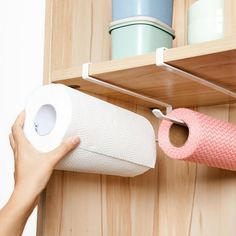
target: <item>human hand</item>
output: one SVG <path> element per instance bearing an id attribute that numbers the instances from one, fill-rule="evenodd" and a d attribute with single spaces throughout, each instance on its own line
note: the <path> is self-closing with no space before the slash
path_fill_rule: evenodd
<path id="1" fill-rule="evenodd" d="M 37 203 L 40 192 L 45 188 L 55 166 L 61 159 L 78 145 L 80 141 L 78 137 L 71 137 L 64 141 L 59 147 L 52 151 L 47 153 L 40 153 L 34 148 L 26 138 L 23 132 L 24 118 L 24 112 L 22 112 L 16 120 L 12 128 L 12 132 L 9 137 L 11 146 L 14 153 L 15 165 L 15 188 L 8 202 L 0 211 L 0 235 L 18 236 L 22 235 L 23 230 L 27 220 L 33 209 Z"/>
<path id="2" fill-rule="evenodd" d="M 17 118 L 12 128 L 12 132 L 9 137 L 11 146 L 14 153 L 15 167 L 15 171 L 14 175 L 15 179 L 15 191 L 22 193 L 24 197 L 25 196 L 29 197 L 31 200 L 36 199 L 41 192 L 46 186 L 48 182 L 53 170 L 56 165 L 62 158 L 76 147 L 77 147 L 80 142 L 79 137 L 73 137 L 69 138 L 62 142 L 60 146 L 52 151 L 47 153 L 42 153 L 37 151 L 26 138 L 23 132 L 23 128 L 25 116 L 23 111 Z"/>

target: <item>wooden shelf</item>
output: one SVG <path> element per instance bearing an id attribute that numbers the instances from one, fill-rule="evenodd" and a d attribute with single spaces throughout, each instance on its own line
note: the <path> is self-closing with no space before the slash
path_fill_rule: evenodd
<path id="1" fill-rule="evenodd" d="M 155 53 L 152 53 L 125 59 L 101 62 L 91 64 L 89 74 L 93 77 L 139 93 L 172 105 L 174 107 L 187 107 L 211 105 L 229 103 L 233 103 L 235 99 L 222 93 L 183 76 L 177 75 L 163 68 L 155 66 Z M 187 46 L 169 49 L 164 52 L 164 62 L 171 65 L 215 83 L 223 87 L 236 92 L 236 36 L 223 39 L 189 46 Z M 83 80 L 81 76 L 82 72 L 82 66 L 61 71 L 54 71 L 52 75 L 52 82 L 65 84 L 69 86 L 78 86 L 80 90 L 108 97 L 115 98 L 150 107 L 157 107 L 156 105 L 143 101 L 139 99 L 110 90 Z"/>

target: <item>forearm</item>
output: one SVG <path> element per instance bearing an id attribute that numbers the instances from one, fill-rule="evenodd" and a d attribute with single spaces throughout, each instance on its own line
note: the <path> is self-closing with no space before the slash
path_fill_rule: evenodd
<path id="1" fill-rule="evenodd" d="M 27 194 L 27 190 L 25 191 L 15 189 L 11 197 L 5 207 L 1 210 L 0 211 L 0 236 L 19 236 L 22 234 L 23 230 L 28 218 L 32 212 L 37 203 L 37 196 L 31 196 Z"/>

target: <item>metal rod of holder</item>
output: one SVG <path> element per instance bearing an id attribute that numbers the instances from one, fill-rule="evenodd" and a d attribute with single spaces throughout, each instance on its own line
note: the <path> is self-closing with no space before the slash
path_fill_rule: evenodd
<path id="1" fill-rule="evenodd" d="M 146 96 L 140 94 L 132 91 L 109 83 L 92 77 L 89 74 L 89 67 L 91 63 L 86 63 L 82 65 L 82 77 L 83 79 L 91 82 L 116 91 L 135 97 L 148 102 L 155 104 L 159 106 L 166 107 L 171 107 L 171 105 L 160 101 Z"/>
<path id="2" fill-rule="evenodd" d="M 183 126 L 187 126 L 185 122 L 181 120 L 174 118 L 171 117 L 163 114 L 159 109 L 153 109 L 152 111 L 155 116 L 160 119 L 168 120 L 176 124 Z"/>

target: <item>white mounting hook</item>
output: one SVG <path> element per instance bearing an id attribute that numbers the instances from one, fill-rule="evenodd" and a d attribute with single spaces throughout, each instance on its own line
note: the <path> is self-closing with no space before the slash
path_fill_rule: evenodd
<path id="1" fill-rule="evenodd" d="M 174 118 L 171 117 L 167 115 L 165 115 L 158 109 L 153 109 L 152 111 L 155 116 L 160 119 L 163 119 L 168 120 L 176 124 L 184 126 L 187 126 L 184 121 Z"/>
<path id="2" fill-rule="evenodd" d="M 236 93 L 228 89 L 218 85 L 219 84 L 214 83 L 202 78 L 185 71 L 182 70 L 168 64 L 164 62 L 164 51 L 168 48 L 163 47 L 161 48 L 157 48 L 156 51 L 156 65 L 160 67 L 164 67 L 165 69 L 178 75 L 183 76 L 193 81 L 203 85 L 207 87 L 222 93 L 227 95 L 236 99 Z"/>

